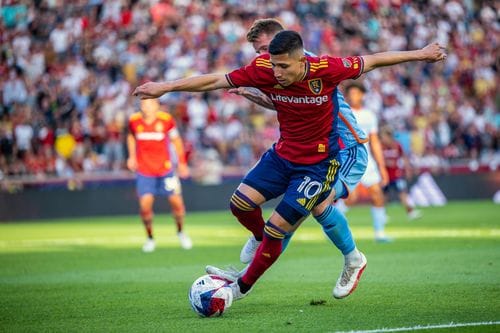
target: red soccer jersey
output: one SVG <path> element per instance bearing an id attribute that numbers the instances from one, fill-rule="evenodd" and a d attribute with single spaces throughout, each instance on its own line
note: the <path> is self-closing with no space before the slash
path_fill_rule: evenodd
<path id="1" fill-rule="evenodd" d="M 404 155 L 404 152 L 401 146 L 398 142 L 395 142 L 391 145 L 382 145 L 383 154 L 387 171 L 389 176 L 389 181 L 394 181 L 404 176 L 404 171 L 401 165 L 402 159 Z"/>
<path id="2" fill-rule="evenodd" d="M 306 55 L 306 74 L 303 80 L 286 87 L 282 87 L 274 76 L 269 54 L 256 57 L 249 65 L 233 71 L 225 76 L 233 87 L 246 86 L 259 88 L 263 92 L 271 99 L 277 111 L 277 115 L 280 126 L 280 137 L 275 147 L 277 153 L 283 158 L 294 163 L 305 164 L 314 164 L 326 158 L 331 154 L 335 154 L 338 150 L 337 116 L 339 107 L 336 88 L 342 80 L 360 77 L 363 69 L 363 57 L 338 58 L 327 56 L 315 57 Z"/>
<path id="3" fill-rule="evenodd" d="M 172 168 L 172 163 L 170 158 L 169 147 L 170 143 L 169 136 L 169 131 L 176 127 L 174 119 L 168 113 L 162 112 L 157 112 L 155 120 L 150 124 L 146 124 L 141 113 L 135 113 L 129 117 L 129 131 L 135 137 L 136 143 L 136 152 L 138 173 L 147 176 L 162 176 L 168 173 Z"/>

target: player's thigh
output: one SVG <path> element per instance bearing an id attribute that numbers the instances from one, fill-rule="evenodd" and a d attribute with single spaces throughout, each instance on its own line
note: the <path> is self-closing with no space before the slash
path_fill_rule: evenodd
<path id="1" fill-rule="evenodd" d="M 165 196 L 180 195 L 182 194 L 182 190 L 180 181 L 178 177 L 173 172 L 169 172 L 169 173 L 163 176 L 156 178 L 155 191 L 157 195 Z"/>
<path id="2" fill-rule="evenodd" d="M 301 224 L 306 218 L 308 216 L 303 216 L 293 223 L 291 223 L 275 210 L 271 215 L 269 219 L 270 222 L 282 230 L 287 233 L 293 233 Z"/>
<path id="3" fill-rule="evenodd" d="M 281 201 L 276 208 L 276 212 L 289 223 L 293 226 L 311 213 L 314 207 L 323 202 L 329 198 L 331 203 L 332 184 L 337 180 L 339 164 L 337 160 L 332 158 L 313 165 L 295 165 L 293 174 L 290 180 L 289 185 Z"/>
<path id="4" fill-rule="evenodd" d="M 260 192 L 249 185 L 242 183 L 240 183 L 240 184 L 237 189 L 237 190 L 243 194 L 248 198 L 255 204 L 257 205 L 261 205 L 267 201 L 266 197 L 260 193 Z"/>
<path id="5" fill-rule="evenodd" d="M 326 208 L 330 206 L 333 202 L 336 195 L 335 191 L 332 190 L 326 199 L 321 202 L 313 208 L 311 212 L 314 216 L 318 216 L 322 214 Z M 338 179 L 337 183 L 339 181 Z"/>
<path id="6" fill-rule="evenodd" d="M 362 143 L 355 146 L 339 151 L 339 158 L 341 165 L 339 172 L 339 180 L 336 182 L 334 187 L 335 191 L 335 200 L 348 197 L 350 193 L 354 190 L 364 174 L 367 167 L 368 155 L 366 147 Z"/>
<path id="7" fill-rule="evenodd" d="M 150 193 L 146 193 L 139 197 L 139 203 L 141 211 L 151 211 L 153 207 L 154 201 L 154 195 Z"/>
<path id="8" fill-rule="evenodd" d="M 277 197 L 283 194 L 287 189 L 292 169 L 291 163 L 281 158 L 275 153 L 273 149 L 269 149 L 256 164 L 247 174 L 238 188 L 239 190 L 257 204 L 261 204 L 269 200 Z"/>
<path id="9" fill-rule="evenodd" d="M 137 174 L 136 181 L 136 190 L 138 198 L 148 197 L 156 195 L 157 193 L 156 189 L 157 177 L 141 175 L 142 174 Z M 144 199 L 144 201 L 148 201 L 148 199 Z"/>

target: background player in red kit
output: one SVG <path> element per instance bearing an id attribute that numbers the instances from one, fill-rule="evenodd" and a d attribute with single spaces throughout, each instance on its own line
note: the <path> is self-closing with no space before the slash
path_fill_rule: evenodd
<path id="1" fill-rule="evenodd" d="M 380 132 L 380 137 L 382 145 L 383 156 L 385 161 L 386 169 L 388 173 L 389 183 L 385 186 L 384 191 L 387 195 L 392 189 L 397 192 L 400 201 L 407 211 L 408 219 L 413 220 L 420 218 L 422 215 L 421 211 L 415 209 L 408 196 L 407 178 L 411 177 L 411 168 L 410 163 L 400 143 L 394 138 L 392 130 L 389 126 L 384 126 Z"/>
<path id="2" fill-rule="evenodd" d="M 171 145 L 177 156 L 176 161 L 178 174 L 182 178 L 189 177 L 189 171 L 186 161 L 182 140 L 178 132 L 174 119 L 168 113 L 160 111 L 160 106 L 157 99 L 141 100 L 141 111 L 132 115 L 129 120 L 129 131 L 127 142 L 129 157 L 127 161 L 128 168 L 137 173 L 137 192 L 139 199 L 140 215 L 148 236 L 143 248 L 143 252 L 152 252 L 155 248 L 152 226 L 153 220 L 153 203 L 156 195 L 167 196 L 176 222 L 177 232 L 181 246 L 185 249 L 190 249 L 192 245 L 191 239 L 183 230 L 185 211 L 180 182 L 174 172 L 175 164 L 170 155 Z"/>
<path id="3" fill-rule="evenodd" d="M 257 219 L 253 224 L 247 219 L 237 219 L 262 242 L 246 273 L 231 285 L 234 300 L 244 297 L 260 277 L 281 255 L 282 241 L 286 234 L 295 230 L 315 206 L 320 218 L 328 218 L 329 210 L 335 191 L 331 189 L 336 180 L 339 164 L 336 159 L 339 150 L 336 120 L 339 108 L 336 91 L 339 83 L 345 79 L 356 78 L 362 74 L 378 67 L 387 66 L 409 61 L 422 60 L 432 62 L 447 58 L 442 47 L 437 42 L 417 51 L 388 52 L 365 56 L 338 58 L 328 56 L 314 57 L 305 55 L 302 39 L 298 33 L 284 30 L 278 33 L 269 44 L 269 54 L 258 56 L 248 65 L 226 74 L 208 74 L 167 82 L 150 82 L 136 88 L 134 94 L 143 98 L 155 98 L 172 91 L 198 92 L 226 88 L 244 86 L 258 88 L 271 99 L 276 109 L 280 128 L 280 137 L 277 143 L 265 153 L 257 164 L 245 177 L 231 199 L 233 214 L 255 213 L 255 207 L 283 192 L 282 199 L 265 225 Z M 337 298 L 345 297 L 353 291 L 366 265 L 366 257 L 355 248 L 352 252 L 353 262 L 345 265 L 338 283 L 342 285 Z"/>

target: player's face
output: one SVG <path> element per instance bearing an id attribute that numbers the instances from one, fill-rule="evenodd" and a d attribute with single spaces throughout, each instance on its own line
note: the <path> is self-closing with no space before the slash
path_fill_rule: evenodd
<path id="1" fill-rule="evenodd" d="M 362 107 L 363 97 L 364 96 L 363 91 L 355 87 L 354 87 L 349 90 L 349 91 L 347 95 L 347 99 L 349 104 L 353 107 L 358 109 Z"/>
<path id="2" fill-rule="evenodd" d="M 155 114 L 159 109 L 159 104 L 157 99 L 143 99 L 145 100 L 141 100 L 141 105 L 140 103 L 141 110 L 146 117 L 154 116 Z"/>
<path id="3" fill-rule="evenodd" d="M 288 86 L 303 79 L 305 72 L 305 62 L 306 60 L 302 52 L 294 52 L 289 54 L 270 55 L 270 61 L 272 65 L 275 77 L 281 86 Z"/>
<path id="4" fill-rule="evenodd" d="M 274 36 L 275 35 L 262 34 L 258 36 L 257 40 L 252 43 L 253 46 L 257 54 L 261 55 L 263 54 L 267 54 L 268 52 L 268 47 L 270 43 Z"/>

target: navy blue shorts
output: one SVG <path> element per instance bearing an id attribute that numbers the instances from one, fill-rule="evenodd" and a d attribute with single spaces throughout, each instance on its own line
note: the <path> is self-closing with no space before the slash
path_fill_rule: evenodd
<path id="1" fill-rule="evenodd" d="M 328 158 L 318 163 L 311 165 L 303 165 L 290 162 L 282 158 L 272 148 L 267 151 L 243 179 L 242 183 L 250 186 L 259 192 L 268 200 L 276 198 L 283 194 L 284 195 L 276 210 L 280 215 L 293 225 L 301 218 L 308 215 L 313 208 L 327 198 L 331 191 L 333 186 L 337 179 L 337 172 L 339 167 L 339 163 L 336 158 Z"/>
<path id="2" fill-rule="evenodd" d="M 169 196 L 175 194 L 181 194 L 181 187 L 180 182 L 177 176 L 172 171 L 165 175 L 156 177 L 154 176 L 146 176 L 141 174 L 137 174 L 136 183 L 137 195 L 140 197 L 146 194 L 151 194 L 161 196 Z"/>

